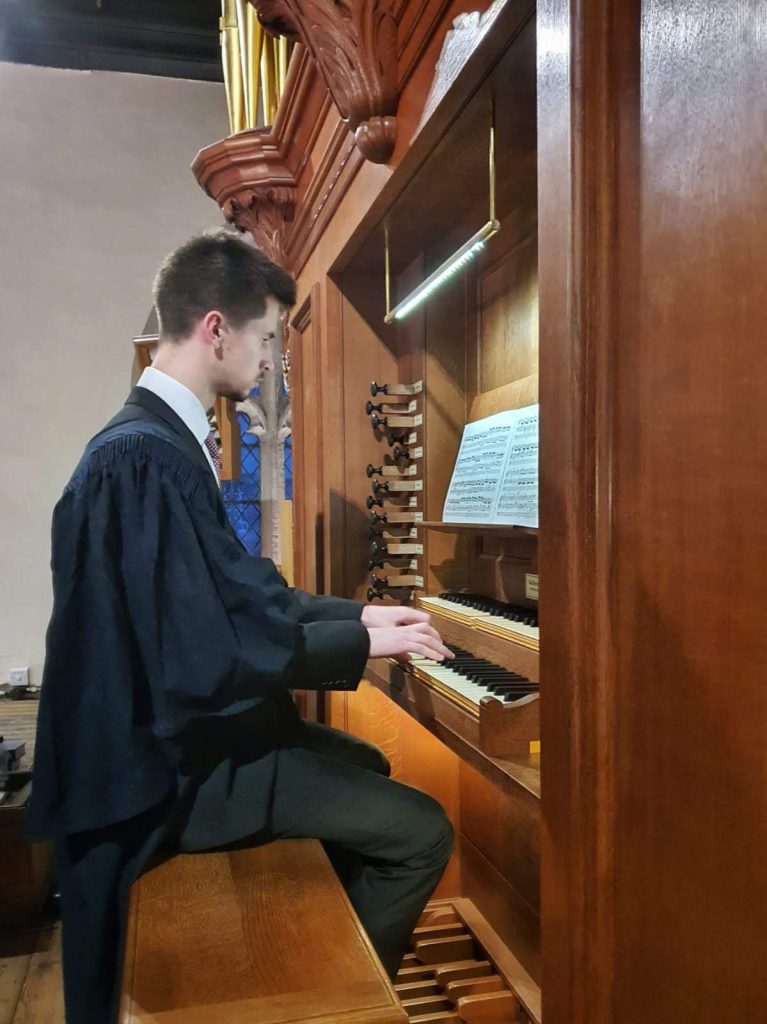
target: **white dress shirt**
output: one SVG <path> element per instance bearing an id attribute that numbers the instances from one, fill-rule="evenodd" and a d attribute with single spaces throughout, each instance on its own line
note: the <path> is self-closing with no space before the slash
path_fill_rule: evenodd
<path id="1" fill-rule="evenodd" d="M 210 431 L 207 415 L 200 401 L 192 391 L 174 378 L 151 366 L 145 369 L 136 385 L 152 392 L 164 401 L 180 418 L 196 438 L 218 483 L 218 476 L 210 454 L 204 442 Z"/>

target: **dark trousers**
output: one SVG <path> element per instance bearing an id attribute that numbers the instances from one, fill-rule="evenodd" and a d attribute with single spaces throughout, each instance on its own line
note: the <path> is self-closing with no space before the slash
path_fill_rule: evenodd
<path id="1" fill-rule="evenodd" d="M 325 726 L 301 722 L 270 757 L 276 758 L 275 783 L 266 827 L 255 833 L 249 822 L 263 820 L 263 809 L 253 808 L 252 783 L 259 764 L 224 761 L 182 800 L 160 806 L 126 822 L 98 831 L 71 836 L 56 845 L 62 904 L 63 965 L 67 1024 L 112 1024 L 116 1018 L 122 967 L 127 899 L 131 882 L 158 857 L 213 849 L 246 840 L 255 846 L 279 838 L 311 837 L 322 840 L 357 913 L 388 973 L 394 977 L 419 916 L 443 872 L 452 848 L 452 829 L 440 805 L 425 793 L 388 779 L 389 767 L 384 755 L 374 746 Z"/>

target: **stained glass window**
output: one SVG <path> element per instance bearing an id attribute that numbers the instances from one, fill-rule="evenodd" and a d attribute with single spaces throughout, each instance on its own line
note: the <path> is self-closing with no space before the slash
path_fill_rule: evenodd
<path id="1" fill-rule="evenodd" d="M 237 416 L 240 429 L 241 449 L 241 476 L 239 480 L 222 482 L 222 495 L 229 519 L 235 531 L 250 554 L 256 556 L 261 555 L 261 512 L 260 499 L 261 477 L 261 455 L 259 437 L 252 433 L 247 433 L 250 418 L 240 411 Z M 285 497 L 292 500 L 292 434 L 285 439 L 284 453 Z M 258 396 L 258 389 L 254 389 L 253 395 Z"/>
<path id="2" fill-rule="evenodd" d="M 292 501 L 293 465 L 292 440 L 292 433 L 286 437 L 284 447 L 284 468 L 285 490 L 285 498 Z"/>
<path id="3" fill-rule="evenodd" d="M 245 432 L 249 425 L 248 415 L 239 412 L 237 417 L 240 428 L 241 442 L 241 476 L 239 480 L 222 481 L 222 495 L 229 519 L 235 531 L 250 554 L 258 556 L 261 551 L 261 519 L 260 496 L 261 466 L 259 438 L 254 434 Z"/>

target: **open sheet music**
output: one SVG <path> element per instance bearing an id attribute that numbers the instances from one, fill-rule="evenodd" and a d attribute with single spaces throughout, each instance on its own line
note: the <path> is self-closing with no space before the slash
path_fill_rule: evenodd
<path id="1" fill-rule="evenodd" d="M 538 454 L 539 404 L 519 409 L 506 411 L 466 425 L 442 513 L 444 522 L 513 525 L 538 527 Z"/>

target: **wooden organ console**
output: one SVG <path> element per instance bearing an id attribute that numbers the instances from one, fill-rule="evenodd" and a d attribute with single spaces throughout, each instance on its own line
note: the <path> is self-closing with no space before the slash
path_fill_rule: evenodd
<path id="1" fill-rule="evenodd" d="M 547 1024 L 713 1024 L 722 1020 L 765 1021 L 767 871 L 763 755 L 767 742 L 763 634 L 767 532 L 759 488 L 767 465 L 765 377 L 763 58 L 754 5 L 550 0 L 357 0 L 331 5 L 312 0 L 252 0 L 264 23 L 299 40 L 273 128 L 235 135 L 199 154 L 194 172 L 227 217 L 297 275 L 299 300 L 288 331 L 293 409 L 296 584 L 309 590 L 423 607 L 460 658 L 451 665 L 373 661 L 358 693 L 304 697 L 305 712 L 382 746 L 397 777 L 437 796 L 456 825 L 457 848 L 395 987 L 413 1022 L 539 1020 L 542 990 Z M 540 402 L 540 529 L 451 524 L 441 515 L 462 432 L 473 420 Z M 403 318 L 394 314 L 485 223 L 482 252 Z M 495 129 L 495 203 L 488 220 L 488 135 L 491 113 Z"/>
<path id="2" fill-rule="evenodd" d="M 480 83 L 448 131 L 428 141 L 408 181 L 398 184 L 395 170 L 385 190 L 387 201 L 376 221 L 364 217 L 356 237 L 332 268 L 343 316 L 344 476 L 342 499 L 347 526 L 342 551 L 327 552 L 335 570 L 346 577 L 345 593 L 385 603 L 408 603 L 426 610 L 457 657 L 447 665 L 416 658 L 407 665 L 385 660 L 370 661 L 366 681 L 356 694 L 332 694 L 324 708 L 325 720 L 379 744 L 392 761 L 396 777 L 430 790 L 450 812 L 458 838 L 457 851 L 436 896 L 468 907 L 517 966 L 514 978 L 529 996 L 526 1010 L 512 988 L 484 965 L 488 959 L 453 916 L 446 919 L 443 941 L 430 948 L 414 937 L 413 953 L 397 984 L 412 1020 L 451 1022 L 475 1018 L 500 1023 L 540 1017 L 539 818 L 541 736 L 539 647 L 536 602 L 526 597 L 525 578 L 537 573 L 537 530 L 460 526 L 442 522 L 442 510 L 464 425 L 487 414 L 536 402 L 538 355 L 537 306 L 535 35 L 533 19 L 522 17 L 514 39 L 492 75 Z M 400 300 L 481 224 L 488 197 L 487 148 L 493 99 L 496 118 L 497 214 L 502 226 L 479 260 L 404 320 L 385 325 L 385 244 L 388 235 L 392 300 Z M 295 378 L 306 410 L 312 401 L 310 381 Z M 427 959 L 433 947 L 440 964 L 435 970 Z M 474 976 L 464 961 L 476 961 Z"/>

